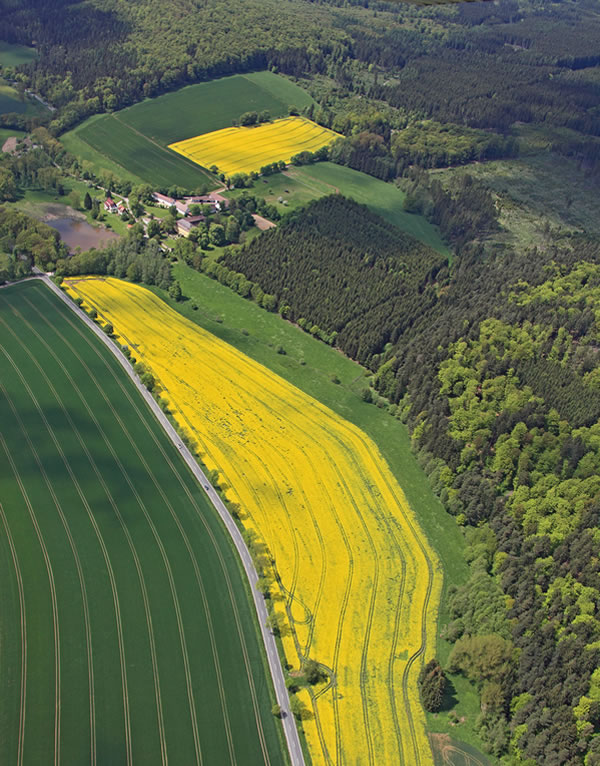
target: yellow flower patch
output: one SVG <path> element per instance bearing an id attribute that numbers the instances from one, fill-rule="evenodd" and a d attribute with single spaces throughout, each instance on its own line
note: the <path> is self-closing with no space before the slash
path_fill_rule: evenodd
<path id="1" fill-rule="evenodd" d="M 208 468 L 218 470 L 229 500 L 241 506 L 244 527 L 254 530 L 274 561 L 275 608 L 284 618 L 282 634 L 287 662 L 298 670 L 309 657 L 326 668 L 330 680 L 300 694 L 305 710 L 303 725 L 314 764 L 355 764 L 423 766 L 433 763 L 417 686 L 418 670 L 434 654 L 437 616 L 442 577 L 439 563 L 397 481 L 371 439 L 352 424 L 262 366 L 176 313 L 157 297 L 140 286 L 112 279 L 85 278 L 65 281 L 69 289 L 108 321 L 159 381 L 177 420 L 198 441 L 200 458 Z"/>
<path id="2" fill-rule="evenodd" d="M 214 165 L 222 172 L 229 176 L 239 173 L 259 172 L 261 167 L 280 161 L 290 162 L 291 157 L 305 150 L 313 152 L 334 141 L 340 135 L 303 117 L 294 116 L 251 127 L 231 127 L 208 133 L 176 143 L 170 144 L 169 148 L 208 169 Z"/>

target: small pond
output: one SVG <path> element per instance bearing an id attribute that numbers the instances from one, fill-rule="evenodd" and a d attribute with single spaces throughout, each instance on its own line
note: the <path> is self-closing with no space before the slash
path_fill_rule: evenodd
<path id="1" fill-rule="evenodd" d="M 61 218 L 53 218 L 46 221 L 47 224 L 59 231 L 62 240 L 67 246 L 72 253 L 79 247 L 83 252 L 92 248 L 99 249 L 105 246 L 111 241 L 119 239 L 118 235 L 111 231 L 103 228 L 97 228 L 92 226 L 84 220 L 77 220 L 72 218 L 65 217 Z"/>

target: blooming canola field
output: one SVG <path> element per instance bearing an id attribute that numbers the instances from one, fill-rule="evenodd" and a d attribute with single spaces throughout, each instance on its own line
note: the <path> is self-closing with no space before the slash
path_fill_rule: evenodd
<path id="1" fill-rule="evenodd" d="M 303 117 L 292 116 L 252 127 L 231 127 L 207 133 L 182 141 L 170 144 L 169 148 L 198 164 L 205 167 L 217 166 L 218 170 L 229 176 L 239 172 L 247 173 L 260 171 L 260 167 L 283 160 L 288 163 L 294 155 L 304 151 L 314 152 L 338 138 L 338 134 Z"/>
<path id="2" fill-rule="evenodd" d="M 283 623 L 281 634 L 287 662 L 298 671 L 306 659 L 315 659 L 329 678 L 301 695 L 307 706 L 303 724 L 313 764 L 402 764 L 420 766 L 433 763 L 417 686 L 418 672 L 435 651 L 436 622 L 442 579 L 440 565 L 398 483 L 373 442 L 363 432 L 315 400 L 232 347 L 188 321 L 143 287 L 113 279 L 88 278 L 67 280 L 68 290 L 96 309 L 153 372 L 177 420 L 197 440 L 199 456 L 209 469 L 216 469 L 229 500 L 241 506 L 243 523 L 266 547 L 273 564 L 274 601 Z"/>

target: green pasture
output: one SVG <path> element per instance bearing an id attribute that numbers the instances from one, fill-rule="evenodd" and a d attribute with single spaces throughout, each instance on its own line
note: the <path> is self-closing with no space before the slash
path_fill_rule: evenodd
<path id="1" fill-rule="evenodd" d="M 298 86 L 286 79 L 270 72 L 259 72 L 247 75 L 236 75 L 185 87 L 177 91 L 144 101 L 113 114 L 93 117 L 65 135 L 61 139 L 68 150 L 83 161 L 90 163 L 90 168 L 96 173 L 103 170 L 135 183 L 142 181 L 157 186 L 179 185 L 191 189 L 217 187 L 214 177 L 194 163 L 168 149 L 168 144 L 204 133 L 230 126 L 233 120 L 244 112 L 268 110 L 273 117 L 285 115 L 292 104 L 300 108 L 311 102 L 311 97 Z"/>
<path id="2" fill-rule="evenodd" d="M 0 114 L 7 113 L 14 113 L 30 115 L 34 115 L 46 111 L 46 108 L 38 101 L 26 95 L 22 98 L 20 98 L 17 90 L 0 79 Z"/>
<path id="3" fill-rule="evenodd" d="M 0 149 L 1 149 L 5 141 L 9 138 L 14 136 L 20 139 L 24 138 L 26 134 L 24 131 L 17 130 L 10 128 L 0 128 Z"/>
<path id="4" fill-rule="evenodd" d="M 236 555 L 218 517 L 175 449 L 115 359 L 72 312 L 38 281 L 0 289 L 0 458 L 4 476 L 0 510 L 0 647 L 0 763 L 131 764 L 286 764 L 277 720 L 271 714 L 272 694 L 252 611 Z"/>
<path id="5" fill-rule="evenodd" d="M 37 57 L 37 51 L 33 48 L 21 45 L 13 44 L 4 41 L 0 41 L 0 66 L 5 67 L 16 67 L 29 62 Z"/>
<path id="6" fill-rule="evenodd" d="M 285 172 L 259 178 L 250 190 L 238 189 L 227 192 L 227 196 L 234 197 L 247 193 L 264 198 L 268 202 L 276 206 L 281 213 L 301 207 L 311 200 L 330 194 L 338 192 L 363 204 L 407 233 L 445 255 L 449 255 L 449 250 L 442 240 L 438 229 L 422 216 L 409 214 L 403 210 L 404 193 L 395 186 L 358 171 L 329 162 L 323 162 L 307 166 L 290 166 Z"/>

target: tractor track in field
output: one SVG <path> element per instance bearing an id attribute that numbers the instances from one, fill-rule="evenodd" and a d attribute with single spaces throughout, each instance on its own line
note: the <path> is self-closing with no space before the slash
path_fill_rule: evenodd
<path id="1" fill-rule="evenodd" d="M 52 564 L 36 514 L 15 463 L 2 434 L 0 432 L 0 443 L 6 455 L 9 464 L 20 490 L 32 522 L 44 559 L 48 577 L 50 590 L 54 638 L 55 692 L 54 737 L 54 762 L 56 766 L 60 763 L 61 686 L 60 681 L 60 630 L 56 589 Z M 2 348 L 4 354 L 13 367 L 14 363 L 7 351 Z M 18 372 L 18 368 L 14 368 Z"/>
<path id="2" fill-rule="evenodd" d="M 109 399 L 100 386 L 87 365 L 67 339 L 59 334 L 62 340 L 78 360 L 87 373 L 121 428 L 132 449 L 136 453 L 170 513 L 181 535 L 191 560 L 205 609 L 220 696 L 226 734 L 232 764 L 236 763 L 231 732 L 231 725 L 226 707 L 225 695 L 220 664 L 218 659 L 217 644 L 208 607 L 205 588 L 202 582 L 196 558 L 193 552 L 191 544 L 180 522 L 174 509 L 141 453 L 137 444 L 131 435 Z M 162 556 L 166 569 L 170 571 L 170 567 L 167 556 L 157 531 L 142 501 L 117 456 L 113 454 L 114 458 L 138 501 L 140 508 L 146 517 Z M 71 381 L 81 399 L 91 418 L 101 433 L 103 432 L 94 415 L 85 401 L 77 385 Z M 46 346 L 66 375 L 71 380 L 68 372 L 58 357 L 53 352 L 40 336 L 41 341 Z M 47 320 L 28 299 L 24 299 L 35 313 L 48 324 Z M 103 436 L 107 447 L 112 454 L 113 450 L 108 440 Z M 173 594 L 172 573 L 169 577 Z M 167 761 L 165 748 L 163 761 Z"/>
<path id="3" fill-rule="evenodd" d="M 139 580 L 146 620 L 153 671 L 154 684 L 157 709 L 159 738 L 161 743 L 161 753 L 163 765 L 168 762 L 162 700 L 158 675 L 158 665 L 154 632 L 147 587 L 138 554 L 130 534 L 114 499 L 94 461 L 78 432 L 74 431 L 109 501 L 122 528 L 132 554 Z M 144 515 L 147 513 L 138 494 L 118 457 L 82 393 L 63 363 L 49 345 L 18 311 L 12 310 L 38 339 L 58 364 L 69 381 L 89 416 L 101 435 L 106 447 L 119 467 L 124 478 L 132 490 Z M 63 402 L 45 372 L 31 353 L 26 349 L 28 355 L 34 363 L 68 418 L 70 425 L 74 428 Z"/>
<path id="4" fill-rule="evenodd" d="M 18 557 L 8 522 L 1 501 L 0 503 L 0 517 L 4 528 L 12 559 L 16 577 L 19 600 L 21 643 L 21 662 L 20 685 L 19 718 L 19 727 L 17 741 L 17 757 L 16 766 L 22 766 L 24 753 L 24 740 L 26 713 L 26 688 L 27 666 L 27 628 L 24 589 L 21 571 Z"/>
<path id="5" fill-rule="evenodd" d="M 54 488 L 41 461 L 37 450 L 32 442 L 29 434 L 23 423 L 19 414 L 5 389 L 0 383 L 0 389 L 9 403 L 14 415 L 18 422 L 22 433 L 34 458 L 47 489 L 49 496 L 51 497 L 64 529 L 73 555 L 77 572 L 81 594 L 85 633 L 88 673 L 88 678 L 90 713 L 90 766 L 96 766 L 96 737 L 94 675 L 91 626 L 89 602 L 82 564 L 69 524 Z"/>
<path id="6" fill-rule="evenodd" d="M 24 387 L 27 391 L 57 450 L 85 509 L 102 551 L 111 587 L 116 623 L 119 649 L 124 715 L 125 719 L 124 723 L 125 743 L 127 754 L 127 763 L 132 764 L 131 733 L 131 727 L 129 709 L 129 701 L 125 655 L 122 620 L 116 580 L 106 545 L 87 499 L 53 430 L 46 418 L 43 411 L 25 379 L 18 368 L 13 364 L 14 368 Z"/>
<path id="7" fill-rule="evenodd" d="M 289 708 L 289 701 L 274 639 L 266 625 L 267 615 L 262 595 L 256 590 L 257 577 L 247 548 L 227 510 L 204 474 L 154 400 L 138 380 L 129 363 L 116 347 L 92 320 L 61 292 L 46 275 L 33 277 L 42 280 L 94 333 L 109 349 L 131 379 L 174 445 L 181 454 L 196 479 L 209 488 L 208 497 L 217 511 L 231 536 L 249 581 L 258 619 L 262 639 L 266 649 L 269 668 L 275 687 L 278 702 L 284 715 L 282 721 L 291 760 L 293 766 L 304 766 L 304 759 L 293 717 Z M 267 765 L 269 760 L 257 706 L 256 692 L 240 618 L 227 569 L 212 532 L 207 526 L 195 499 L 183 482 L 171 460 L 160 444 L 156 442 L 194 508 L 199 519 L 205 526 L 219 557 L 231 601 L 238 634 L 245 659 L 250 689 L 252 694 L 261 744 Z M 135 409 L 139 411 L 120 382 L 117 382 Z M 87 344 L 91 345 L 80 329 L 76 328 Z M 152 439 L 156 441 L 156 437 L 146 424 Z M 95 348 L 95 353 L 102 358 Z M 106 366 L 111 369 L 103 359 Z"/>

